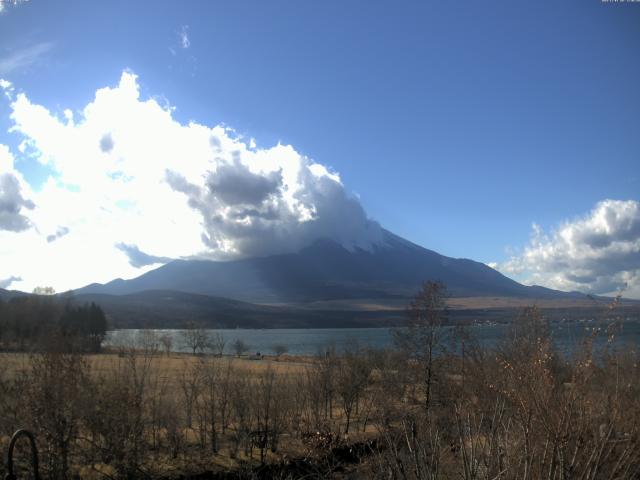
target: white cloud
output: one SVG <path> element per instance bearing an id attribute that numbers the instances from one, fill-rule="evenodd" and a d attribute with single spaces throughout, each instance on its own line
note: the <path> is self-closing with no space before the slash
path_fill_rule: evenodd
<path id="1" fill-rule="evenodd" d="M 0 14 L 2 14 L 5 10 L 6 12 L 6 6 L 11 5 L 15 6 L 19 4 L 28 2 L 30 0 L 0 0 Z"/>
<path id="2" fill-rule="evenodd" d="M 25 215 L 27 210 L 33 210 L 35 206 L 32 201 L 24 197 L 24 193 L 27 189 L 24 181 L 19 173 L 14 169 L 13 158 L 9 150 L 6 146 L 0 144 L 0 231 L 22 232 L 30 228 L 31 224 L 27 216 Z"/>
<path id="3" fill-rule="evenodd" d="M 0 289 L 5 289 L 10 287 L 12 283 L 17 282 L 23 280 L 19 277 L 13 276 L 4 279 L 0 279 Z"/>
<path id="4" fill-rule="evenodd" d="M 14 97 L 14 94 L 15 90 L 12 83 L 6 79 L 0 78 L 0 89 L 2 89 L 6 98 L 10 101 L 12 101 Z"/>
<path id="5" fill-rule="evenodd" d="M 239 139 L 230 129 L 220 126 L 211 127 L 197 123 L 181 124 L 173 118 L 171 107 L 163 106 L 154 99 L 141 99 L 136 75 L 126 71 L 117 86 L 98 90 L 93 101 L 74 115 L 64 109 L 58 113 L 31 102 L 24 93 L 17 94 L 11 104 L 12 131 L 23 136 L 21 151 L 51 168 L 55 173 L 37 193 L 25 186 L 24 198 L 32 200 L 34 209 L 24 204 L 19 212 L 33 227 L 19 233 L 0 231 L 0 278 L 22 277 L 13 287 L 30 291 L 35 285 L 50 285 L 60 291 L 97 281 L 104 282 L 118 277 L 131 278 L 170 258 L 199 257 L 222 259 L 295 251 L 319 237 L 330 237 L 350 248 L 367 248 L 381 240 L 381 228 L 367 217 L 359 201 L 346 192 L 337 174 L 298 153 L 292 146 L 279 145 L 263 149 Z"/>
<path id="6" fill-rule="evenodd" d="M 534 224 L 532 238 L 529 244 L 520 255 L 516 255 L 498 267 L 503 273 L 514 275 L 521 275 L 530 283 L 570 291 L 575 290 L 599 294 L 610 294 L 621 290 L 625 296 L 640 298 L 640 202 L 636 201 L 605 200 L 598 203 L 591 212 L 582 218 L 566 222 L 547 236 L 539 226 Z"/>
<path id="7" fill-rule="evenodd" d="M 180 40 L 180 44 L 183 49 L 187 49 L 190 47 L 191 43 L 188 34 L 189 25 L 183 25 L 180 30 L 179 34 Z"/>

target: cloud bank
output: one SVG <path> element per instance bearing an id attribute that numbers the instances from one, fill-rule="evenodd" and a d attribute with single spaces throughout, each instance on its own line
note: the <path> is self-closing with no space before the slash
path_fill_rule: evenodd
<path id="1" fill-rule="evenodd" d="M 167 257 L 163 257 L 153 256 L 141 251 L 136 245 L 128 245 L 124 243 L 119 243 L 114 246 L 127 256 L 129 260 L 129 264 L 134 267 L 138 268 L 150 265 L 163 264 L 172 260 Z"/>
<path id="2" fill-rule="evenodd" d="M 31 224 L 26 214 L 26 210 L 31 210 L 35 208 L 34 203 L 30 200 L 25 199 L 23 195 L 24 187 L 24 182 L 20 174 L 14 169 L 13 158 L 8 148 L 4 145 L 0 145 L 0 231 L 20 232 L 29 229 Z"/>
<path id="3" fill-rule="evenodd" d="M 622 291 L 625 296 L 640 298 L 640 202 L 636 201 L 605 200 L 600 202 L 584 217 L 565 223 L 548 235 L 535 225 L 531 241 L 521 254 L 498 266 L 503 273 L 510 275 L 521 275 L 530 283 L 568 291 L 576 290 L 596 294 L 608 294 Z"/>
<path id="4" fill-rule="evenodd" d="M 0 279 L 0 289 L 5 289 L 11 286 L 12 283 L 17 282 L 22 280 L 22 278 L 20 277 L 13 276 L 4 279 Z"/>
<path id="5" fill-rule="evenodd" d="M 369 219 L 361 204 L 344 187 L 338 174 L 297 152 L 292 146 L 280 144 L 262 149 L 223 126 L 208 126 L 193 122 L 182 124 L 173 117 L 173 108 L 161 105 L 152 98 L 141 98 L 137 76 L 124 71 L 117 86 L 98 89 L 93 100 L 80 111 L 52 111 L 31 101 L 25 93 L 5 92 L 10 100 L 12 131 L 23 138 L 15 163 L 7 147 L 0 148 L 4 164 L 0 165 L 0 278 L 21 277 L 14 287 L 29 290 L 37 285 L 52 285 L 59 291 L 97 281 L 134 277 L 172 258 L 230 259 L 295 251 L 322 237 L 332 238 L 349 248 L 370 248 L 382 240 L 380 225 Z M 19 174 L 20 160 L 29 155 L 54 172 L 40 189 L 32 189 Z"/>

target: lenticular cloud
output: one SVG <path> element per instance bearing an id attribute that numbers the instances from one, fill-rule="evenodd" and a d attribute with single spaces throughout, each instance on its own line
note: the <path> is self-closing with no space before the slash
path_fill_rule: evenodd
<path id="1" fill-rule="evenodd" d="M 381 240 L 381 228 L 367 216 L 359 201 L 346 191 L 337 174 L 299 153 L 292 147 L 279 144 L 268 148 L 256 148 L 253 141 L 247 142 L 226 127 L 177 122 L 171 108 L 162 106 L 154 99 L 140 98 L 137 76 L 124 71 L 118 86 L 99 89 L 93 100 L 80 111 L 53 112 L 44 106 L 32 103 L 25 93 L 5 92 L 11 100 L 12 131 L 22 136 L 21 155 L 35 158 L 53 173 L 40 191 L 30 192 L 33 203 L 18 192 L 11 180 L 6 180 L 3 195 L 7 197 L 4 225 L 15 232 L 30 230 L 31 244 L 47 250 L 46 256 L 59 256 L 71 250 L 77 255 L 90 255 L 93 268 L 104 273 L 98 277 L 133 276 L 155 259 L 160 263 L 170 258 L 199 257 L 226 259 L 294 251 L 322 237 L 334 239 L 349 248 L 369 248 Z M 145 262 L 131 261 L 130 252 L 145 252 Z M 5 277 L 19 273 L 24 279 L 29 275 L 11 271 Z"/>

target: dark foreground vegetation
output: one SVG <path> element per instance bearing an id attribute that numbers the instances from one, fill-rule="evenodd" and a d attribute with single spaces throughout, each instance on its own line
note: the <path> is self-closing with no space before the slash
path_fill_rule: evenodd
<path id="1" fill-rule="evenodd" d="M 4 351 L 49 350 L 59 349 L 92 352 L 99 352 L 107 331 L 107 321 L 103 310 L 93 302 L 79 305 L 72 300 L 48 295 L 27 295 L 13 298 L 5 302 L 0 299 L 0 346 Z"/>
<path id="2" fill-rule="evenodd" d="M 495 348 L 483 348 L 461 328 L 445 338 L 446 299 L 442 285 L 428 282 L 413 304 L 408 327 L 398 333 L 396 350 L 367 350 L 355 344 L 340 354 L 328 350 L 308 359 L 251 361 L 213 355 L 169 356 L 156 350 L 157 342 L 142 337 L 138 348 L 99 356 L 51 348 L 28 354 L 4 354 L 0 366 L 0 446 L 5 450 L 9 434 L 21 426 L 31 429 L 37 436 L 42 474 L 44 478 L 308 478 L 455 479 L 634 479 L 640 475 L 640 357 L 635 346 L 616 352 L 612 342 L 620 322 L 613 321 L 607 329 L 595 332 L 568 358 L 554 350 L 548 323 L 535 308 L 524 310 Z M 605 348 L 593 349 L 596 335 L 606 336 Z"/>

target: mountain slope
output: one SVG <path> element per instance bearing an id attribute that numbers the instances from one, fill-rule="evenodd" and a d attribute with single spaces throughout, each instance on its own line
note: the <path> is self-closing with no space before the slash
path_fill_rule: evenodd
<path id="1" fill-rule="evenodd" d="M 194 260 L 177 260 L 131 280 L 118 279 L 104 285 L 93 284 L 78 290 L 76 294 L 98 294 L 122 295 L 151 290 L 168 290 L 233 299 L 257 303 L 299 303 L 343 299 L 400 299 L 410 297 L 424 280 L 437 279 L 444 282 L 453 296 L 496 296 L 542 298 L 569 297 L 580 294 L 568 294 L 538 287 L 527 287 L 516 282 L 485 265 L 471 260 L 450 258 L 416 245 L 385 230 L 385 243 L 371 251 L 358 250 L 350 251 L 330 240 L 321 240 L 297 253 L 225 262 Z"/>
<path id="2" fill-rule="evenodd" d="M 111 328 L 183 328 L 190 322 L 210 328 L 329 328 L 390 327 L 403 325 L 406 320 L 406 309 L 351 310 L 329 309 L 313 309 L 290 306 L 279 306 L 259 305 L 222 298 L 172 291 L 152 290 L 128 295 L 89 294 L 77 295 L 72 300 L 79 304 L 94 302 L 101 306 L 107 315 Z M 494 307 L 451 309 L 448 314 L 449 321 L 465 323 L 489 321 L 494 322 L 507 322 L 513 319 L 522 306 L 502 306 Z M 572 303 L 565 300 L 558 301 L 553 300 L 540 302 L 545 314 L 551 320 L 584 318 L 601 314 L 606 304 L 598 306 L 591 302 L 576 301 Z M 637 315 L 637 305 L 626 303 L 618 307 L 626 315 Z"/>
<path id="3" fill-rule="evenodd" d="M 388 326 L 401 323 L 404 318 L 404 311 L 335 311 L 305 310 L 297 308 L 260 305 L 220 298 L 182 292 L 158 290 L 151 290 L 125 295 L 91 294 L 75 295 L 74 301 L 80 303 L 95 302 L 103 308 L 107 315 L 112 328 L 182 328 L 189 322 L 215 328 L 256 328 L 357 327 Z"/>
<path id="4" fill-rule="evenodd" d="M 23 292 L 12 290 L 0 289 L 0 300 L 7 301 L 11 299 L 17 297 L 21 297 L 29 294 Z"/>

